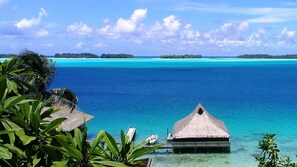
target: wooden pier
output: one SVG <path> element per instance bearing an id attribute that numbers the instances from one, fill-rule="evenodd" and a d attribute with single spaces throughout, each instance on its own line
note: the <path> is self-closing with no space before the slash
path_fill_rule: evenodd
<path id="1" fill-rule="evenodd" d="M 171 144 L 164 144 L 164 145 L 153 151 L 152 154 L 156 154 L 169 153 L 173 153 L 173 148 Z M 144 148 L 150 148 L 154 146 L 155 145 L 148 145 L 144 146 Z M 165 151 L 160 151 L 163 150 Z"/>
<path id="2" fill-rule="evenodd" d="M 136 133 L 136 127 L 135 124 L 133 128 L 132 128 L 129 126 L 126 132 L 126 136 L 130 137 L 128 138 L 128 142 L 132 142 Z"/>
<path id="3" fill-rule="evenodd" d="M 158 148 L 159 149 L 172 149 L 173 148 L 171 144 L 164 144 L 164 145 Z M 155 145 L 145 145 L 144 148 L 150 148 L 154 146 Z"/>

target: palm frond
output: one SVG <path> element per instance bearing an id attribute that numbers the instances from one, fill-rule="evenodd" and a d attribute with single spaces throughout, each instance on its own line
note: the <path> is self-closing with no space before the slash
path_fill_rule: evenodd
<path id="1" fill-rule="evenodd" d="M 43 93 L 45 92 L 47 87 L 51 84 L 54 78 L 55 74 L 55 66 L 54 62 L 50 59 L 44 56 L 34 52 L 27 50 L 26 50 L 20 54 L 20 60 L 24 62 L 23 64 L 23 68 L 27 71 L 32 71 L 33 74 L 24 77 L 25 81 L 32 85 L 38 92 L 42 92 Z"/>
<path id="2" fill-rule="evenodd" d="M 47 92 L 44 97 L 49 100 L 49 103 L 53 105 L 65 105 L 72 109 L 76 108 L 77 102 L 78 104 L 78 99 L 75 93 L 70 90 L 71 89 L 63 88 L 54 88 L 56 89 L 51 89 L 50 92 Z"/>

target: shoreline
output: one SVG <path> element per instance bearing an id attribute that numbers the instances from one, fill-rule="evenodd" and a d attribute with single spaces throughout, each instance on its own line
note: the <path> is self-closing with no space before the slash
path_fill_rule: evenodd
<path id="1" fill-rule="evenodd" d="M 171 61 L 197 61 L 214 60 L 215 63 L 215 60 L 219 60 L 228 62 L 229 61 L 297 61 L 297 57 L 296 59 L 274 59 L 256 58 L 245 58 L 227 57 L 220 57 L 212 58 L 208 57 L 198 58 L 186 59 L 188 58 L 182 59 L 167 59 L 156 57 L 148 57 L 124 58 L 59 58 L 49 57 L 50 59 L 55 60 L 85 60 L 83 61 L 92 60 L 100 60 L 107 61 L 105 60 L 116 61 L 120 60 L 124 61 L 128 61 L 147 60 L 152 60 Z M 0 58 L 0 61 L 8 59 L 11 59 L 9 58 Z"/>
<path id="2" fill-rule="evenodd" d="M 179 60 L 183 61 L 185 60 L 189 61 L 204 60 L 241 60 L 246 61 L 244 60 L 256 61 L 260 60 L 261 61 L 266 60 L 264 61 L 269 61 L 274 60 L 272 61 L 283 60 L 296 60 L 297 62 L 297 58 L 247 58 L 229 57 L 211 57 L 193 58 L 166 58 L 154 57 L 140 56 L 133 58 L 57 58 L 50 56 L 45 56 L 47 57 L 54 60 L 125 60 L 130 61 L 144 59 L 150 60 L 148 59 L 157 60 Z M 11 59 L 9 58 L 1 58 L 0 56 L 0 60 Z"/>

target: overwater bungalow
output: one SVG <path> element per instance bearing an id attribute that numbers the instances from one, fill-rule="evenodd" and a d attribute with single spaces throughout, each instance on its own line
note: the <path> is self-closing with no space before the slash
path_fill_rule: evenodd
<path id="1" fill-rule="evenodd" d="M 172 134 L 170 138 L 172 141 L 173 153 L 197 153 L 201 152 L 205 153 L 216 152 L 230 152 L 230 139 L 229 141 L 230 136 L 227 128 L 223 122 L 209 114 L 201 104 L 198 104 L 192 113 L 180 120 L 175 123 Z"/>
<path id="2" fill-rule="evenodd" d="M 75 109 L 71 111 L 71 109 L 65 106 L 55 106 L 52 108 L 58 109 L 60 110 L 56 112 L 51 115 L 51 118 L 47 118 L 48 121 L 52 121 L 59 118 L 67 118 L 60 126 L 63 130 L 64 131 L 71 131 L 75 129 L 75 128 L 79 128 L 85 125 L 85 123 L 94 118 L 94 116 L 84 113 L 76 109 Z M 48 107 L 44 107 L 43 110 L 44 111 L 48 109 Z"/>

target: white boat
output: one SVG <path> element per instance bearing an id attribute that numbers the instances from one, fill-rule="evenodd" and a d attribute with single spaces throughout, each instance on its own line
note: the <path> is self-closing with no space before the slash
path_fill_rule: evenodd
<path id="1" fill-rule="evenodd" d="M 157 135 L 152 135 L 145 140 L 148 141 L 148 144 L 153 144 L 157 141 L 158 137 Z"/>

